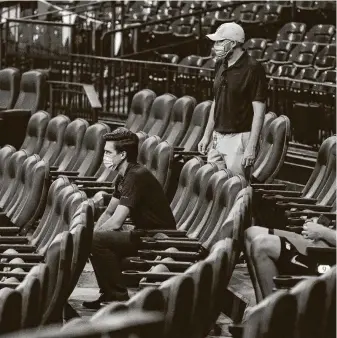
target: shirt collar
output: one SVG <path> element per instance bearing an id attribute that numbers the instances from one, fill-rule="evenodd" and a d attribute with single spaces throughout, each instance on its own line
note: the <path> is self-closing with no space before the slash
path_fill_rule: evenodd
<path id="1" fill-rule="evenodd" d="M 245 61 L 248 56 L 248 54 L 246 50 L 244 50 L 240 57 L 239 57 L 235 63 L 227 68 L 227 69 L 236 68 L 240 68 Z M 224 62 L 226 61 L 222 60 L 222 64 L 224 67 Z"/>

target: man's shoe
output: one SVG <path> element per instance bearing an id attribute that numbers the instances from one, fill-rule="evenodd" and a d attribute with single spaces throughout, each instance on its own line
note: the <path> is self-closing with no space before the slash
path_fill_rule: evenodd
<path id="1" fill-rule="evenodd" d="M 129 299 L 129 297 L 127 291 L 126 292 L 120 293 L 116 293 L 112 295 L 107 296 L 109 295 L 101 294 L 101 295 L 97 300 L 91 301 L 85 301 L 82 303 L 83 307 L 90 309 L 97 310 L 108 303 L 115 301 L 125 301 Z"/>

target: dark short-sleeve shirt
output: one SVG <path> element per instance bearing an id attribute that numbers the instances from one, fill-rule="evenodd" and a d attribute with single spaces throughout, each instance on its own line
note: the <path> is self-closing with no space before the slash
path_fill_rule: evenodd
<path id="1" fill-rule="evenodd" d="M 120 205 L 124 205 L 130 209 L 130 217 L 133 221 L 137 229 L 176 229 L 176 224 L 169 203 L 159 182 L 147 168 L 137 163 L 129 163 L 123 178 L 119 178 L 116 183 L 116 188 L 113 197 L 120 199 Z"/>
<path id="2" fill-rule="evenodd" d="M 252 103 L 254 101 L 265 102 L 267 97 L 267 82 L 264 68 L 260 63 L 253 58 L 245 51 L 233 66 L 232 65 L 226 69 L 224 61 L 220 59 L 216 62 L 215 69 L 214 91 L 215 103 L 214 119 L 215 121 L 214 130 L 222 134 L 249 132 L 251 128 L 254 113 Z"/>

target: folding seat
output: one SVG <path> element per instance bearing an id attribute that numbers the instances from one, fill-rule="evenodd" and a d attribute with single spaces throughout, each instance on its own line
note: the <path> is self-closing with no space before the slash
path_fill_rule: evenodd
<path id="1" fill-rule="evenodd" d="M 25 133 L 28 121 L 31 115 L 37 111 L 44 109 L 46 100 L 45 89 L 47 87 L 45 75 L 37 71 L 30 71 L 24 73 L 21 78 L 19 94 L 13 109 L 0 111 L 0 117 L 2 119 L 2 144 L 7 143 L 11 144 L 18 148 L 20 147 L 23 141 L 19 135 L 24 135 Z"/>
<path id="2" fill-rule="evenodd" d="M 326 70 L 335 69 L 336 67 L 336 45 L 330 44 L 325 47 L 318 53 L 314 62 L 314 67 L 319 70 L 322 71 Z"/>
<path id="3" fill-rule="evenodd" d="M 84 135 L 80 151 L 75 163 L 71 170 L 63 170 L 51 171 L 50 173 L 53 178 L 59 175 L 65 175 L 70 176 L 74 178 L 77 176 L 90 176 L 94 175 L 101 165 L 104 151 L 104 146 L 105 142 L 102 136 L 110 131 L 110 129 L 105 123 L 99 122 L 88 127 Z"/>
<path id="4" fill-rule="evenodd" d="M 4 180 L 6 168 L 8 165 L 9 160 L 15 151 L 16 151 L 15 148 L 9 145 L 6 145 L 0 149 L 0 197 L 1 195 L 1 190 L 4 183 L 6 186 L 6 182 L 4 182 Z"/>
<path id="5" fill-rule="evenodd" d="M 184 137 L 181 142 L 178 146 L 180 148 L 184 148 L 184 151 L 193 151 L 197 150 L 197 146 L 203 136 L 203 133 L 207 124 L 211 106 L 213 101 L 205 101 L 198 104 L 195 108 L 193 112 L 192 118 L 189 126 Z"/>
<path id="6" fill-rule="evenodd" d="M 139 152 L 137 162 L 144 165 L 144 166 L 149 167 L 152 160 L 154 150 L 161 141 L 161 138 L 157 136 L 151 136 L 144 141 L 142 146 Z"/>
<path id="7" fill-rule="evenodd" d="M 282 41 L 284 40 L 294 42 L 299 42 L 303 40 L 304 35 L 306 31 L 306 24 L 301 22 L 290 22 L 286 24 L 278 31 L 277 35 L 276 40 Z"/>
<path id="8" fill-rule="evenodd" d="M 249 28 L 254 30 L 254 26 L 250 26 L 256 24 L 257 25 L 259 22 L 259 18 L 256 17 L 259 11 L 263 6 L 263 4 L 261 3 L 250 3 L 248 4 L 243 4 L 235 8 L 234 12 L 233 12 L 235 20 L 236 21 L 244 26 L 250 25 L 249 26 Z M 249 30 L 247 29 L 248 36 L 252 36 Z"/>
<path id="9" fill-rule="evenodd" d="M 154 150 L 152 158 L 150 164 L 148 168 L 150 171 L 157 179 L 162 186 L 165 192 L 167 190 L 170 179 L 172 167 L 173 153 L 173 147 L 166 141 L 162 141 L 164 142 L 159 143 Z"/>
<path id="10" fill-rule="evenodd" d="M 331 182 L 327 184 L 328 180 L 330 181 L 333 174 L 334 158 L 332 153 L 336 143 L 336 137 L 330 137 L 322 143 L 318 153 L 315 167 L 310 177 L 302 191 L 286 191 L 284 186 L 270 184 L 264 185 L 254 184 L 254 203 L 260 202 L 259 199 L 259 195 L 264 199 L 263 203 L 268 203 L 269 207 L 270 207 L 269 203 L 275 203 L 278 201 L 300 201 L 302 198 L 307 199 L 317 198 L 325 186 L 328 187 Z M 255 209 L 266 210 L 268 206 L 262 207 L 257 205 Z"/>
<path id="11" fill-rule="evenodd" d="M 8 204 L 11 200 L 12 197 L 15 192 L 16 186 L 18 182 L 18 177 L 22 168 L 23 162 L 27 159 L 28 155 L 25 150 L 19 150 L 21 151 L 14 152 L 11 156 L 8 161 L 8 165 L 6 165 L 3 178 L 3 184 L 0 193 L 1 198 L 0 199 L 0 209 L 3 210 Z"/>
<path id="12" fill-rule="evenodd" d="M 12 109 L 16 101 L 19 92 L 20 78 L 20 74 L 18 69 L 14 68 L 7 68 L 0 70 L 0 110 Z"/>
<path id="13" fill-rule="evenodd" d="M 185 163 L 181 171 L 179 178 L 178 186 L 177 187 L 176 192 L 170 205 L 173 214 L 175 218 L 176 222 L 178 222 L 182 216 L 189 202 L 189 196 L 191 196 L 193 184 L 192 184 L 198 169 L 200 169 L 204 163 L 199 157 L 193 157 L 192 159 Z"/>
<path id="14" fill-rule="evenodd" d="M 317 69 L 313 68 L 303 68 L 305 69 L 301 69 L 299 73 L 294 77 L 294 79 L 301 80 L 305 80 L 313 82 L 316 82 L 318 77 L 319 72 Z M 308 83 L 294 82 L 289 86 L 289 90 L 295 93 L 303 94 L 304 93 L 309 93 L 311 92 L 312 84 Z M 296 125 L 294 119 L 292 119 L 292 121 L 295 131 L 296 129 Z M 303 116 L 302 118 L 299 122 L 299 123 L 303 124 Z M 297 103 L 294 104 L 294 109 L 296 109 L 296 105 Z M 294 112 L 293 116 L 296 116 L 296 112 Z"/>
<path id="15" fill-rule="evenodd" d="M 273 48 L 271 56 L 269 62 L 277 64 L 286 64 L 288 61 L 290 52 L 293 46 L 291 42 L 279 39 L 273 43 L 272 48 Z"/>
<path id="16" fill-rule="evenodd" d="M 61 145 L 61 149 L 50 170 L 60 170 L 60 171 L 72 169 L 79 155 L 81 148 L 84 136 L 89 124 L 86 120 L 79 118 L 71 122 L 67 125 L 64 132 L 63 141 Z"/>
<path id="17" fill-rule="evenodd" d="M 291 52 L 289 56 L 289 62 L 291 62 L 297 67 L 309 67 L 313 65 L 313 62 L 318 51 L 318 45 L 315 43 L 305 43 L 303 42 L 295 47 Z"/>
<path id="18" fill-rule="evenodd" d="M 260 9 L 256 16 L 256 18 L 263 26 L 267 28 L 270 37 L 270 32 L 271 28 L 272 28 L 276 36 L 276 33 L 275 28 L 276 28 L 280 25 L 281 21 L 282 8 L 283 7 L 278 4 L 271 3 L 267 3 Z M 275 26 L 273 27 L 269 27 L 271 26 Z"/>
<path id="19" fill-rule="evenodd" d="M 144 143 L 144 142 L 148 137 L 148 136 L 145 132 L 139 131 L 141 132 L 137 132 L 136 134 L 138 138 L 139 142 L 138 146 L 138 150 L 139 152 L 141 148 L 143 143 Z"/>
<path id="20" fill-rule="evenodd" d="M 231 22 L 235 21 L 234 13 L 233 11 L 233 7 L 229 7 L 225 8 L 216 12 L 214 17 L 216 21 L 216 27 L 221 25 L 222 24 L 227 22 Z"/>
<path id="21" fill-rule="evenodd" d="M 245 42 L 244 47 L 247 50 L 248 54 L 258 60 L 261 60 L 263 56 L 267 46 L 267 42 L 266 39 L 258 38 L 260 39 L 254 38 L 251 39 Z"/>
<path id="22" fill-rule="evenodd" d="M 201 67 L 201 66 L 203 62 L 203 58 L 199 56 L 195 55 L 192 55 L 185 57 L 179 64 L 177 77 L 176 82 L 178 82 L 177 79 L 182 79 L 179 87 L 181 87 L 182 88 L 181 93 L 184 94 L 184 84 L 188 81 L 195 81 L 195 77 L 199 72 L 199 70 L 194 68 L 188 68 L 191 67 Z M 184 67 L 187 66 L 189 67 Z"/>
<path id="23" fill-rule="evenodd" d="M 62 148 L 64 137 L 65 131 L 70 121 L 69 117 L 62 115 L 58 115 L 51 119 L 48 124 L 42 146 L 38 154 L 44 160 L 51 165 L 53 165 L 60 152 Z"/>
<path id="24" fill-rule="evenodd" d="M 162 137 L 162 140 L 167 141 L 171 146 L 176 146 L 180 143 L 184 136 L 189 126 L 196 103 L 195 97 L 188 96 L 184 96 L 176 100 L 173 106 L 169 123 Z"/>
<path id="25" fill-rule="evenodd" d="M 25 184 L 22 190 L 22 194 L 19 197 L 18 202 L 11 206 L 11 207 L 1 219 L 6 221 L 10 228 L 2 227 L 1 232 L 21 231 L 22 230 L 29 229 L 37 220 L 43 212 L 48 189 L 47 186 L 47 181 L 49 170 L 49 168 L 45 162 L 41 160 L 34 165 L 31 170 L 26 172 Z M 16 198 L 15 194 L 12 198 Z"/>
<path id="26" fill-rule="evenodd" d="M 211 80 L 213 76 L 213 72 L 209 70 L 215 68 L 216 58 L 212 57 L 214 58 L 209 58 L 202 66 L 202 67 L 199 72 L 199 76 L 201 77 L 201 80 L 211 81 Z"/>
<path id="27" fill-rule="evenodd" d="M 132 99 L 130 110 L 127 120 L 125 124 L 125 127 L 135 133 L 142 130 L 148 118 L 151 107 L 155 98 L 156 98 L 156 94 L 152 90 L 148 89 L 143 89 L 135 94 Z M 112 124 L 115 125 L 115 123 Z"/>
<path id="28" fill-rule="evenodd" d="M 189 17 L 178 19 L 179 20 L 173 22 L 171 28 L 172 26 L 172 43 L 178 43 L 186 41 L 187 42 L 189 37 L 190 38 L 194 38 L 194 33 L 193 29 L 195 24 L 195 18 L 193 15 L 190 19 Z M 181 52 L 183 52 L 182 49 Z M 181 54 L 184 55 L 184 53 Z"/>
<path id="29" fill-rule="evenodd" d="M 289 117 L 282 115 L 272 120 L 271 119 L 270 123 L 263 132 L 262 137 L 263 137 L 258 155 L 254 164 L 252 175 L 252 181 L 257 183 L 272 182 L 283 165 L 287 151 L 291 133 Z"/>
<path id="30" fill-rule="evenodd" d="M 336 71 L 334 70 L 326 70 L 318 77 L 317 81 L 326 84 L 335 85 L 336 83 Z M 314 84 L 312 88 L 312 93 L 325 96 L 324 98 L 326 101 L 326 96 L 330 94 L 331 95 L 335 95 L 336 91 L 334 87 L 329 87 L 322 85 L 318 84 Z"/>
<path id="31" fill-rule="evenodd" d="M 304 41 L 321 43 L 328 44 L 330 43 L 332 38 L 336 31 L 336 27 L 333 25 L 320 24 L 312 27 L 306 34 L 304 38 Z"/>
<path id="32" fill-rule="evenodd" d="M 4 334 L 19 330 L 21 325 L 21 304 L 22 300 L 21 295 L 18 291 L 8 288 L 4 288 L 0 290 L 0 334 Z"/>
<path id="33" fill-rule="evenodd" d="M 143 129 L 144 132 L 151 136 L 156 135 L 162 137 L 168 124 L 173 106 L 176 100 L 175 96 L 171 94 L 163 94 L 155 99 L 152 104 L 148 119 Z"/>
<path id="34" fill-rule="evenodd" d="M 50 120 L 50 115 L 46 112 L 41 110 L 33 114 L 29 120 L 27 127 L 26 134 L 25 138 L 22 145 L 20 149 L 25 149 L 29 155 L 36 154 L 40 152 L 45 135 L 47 128 L 47 126 Z"/>

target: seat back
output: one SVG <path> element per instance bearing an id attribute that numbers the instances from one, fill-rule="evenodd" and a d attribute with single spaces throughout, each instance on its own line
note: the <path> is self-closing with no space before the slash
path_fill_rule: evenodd
<path id="1" fill-rule="evenodd" d="M 226 169 L 222 169 L 212 175 L 208 182 L 208 183 L 202 204 L 192 224 L 187 233 L 189 237 L 194 238 L 201 238 L 202 234 L 206 232 L 208 227 L 212 227 L 211 231 L 213 230 L 213 226 L 217 223 L 211 222 L 211 219 L 213 219 L 213 212 L 219 217 L 219 208 L 215 206 L 219 204 L 216 202 L 219 198 L 219 191 L 221 191 L 223 185 L 229 178 L 233 176 L 232 172 Z"/>
<path id="2" fill-rule="evenodd" d="M 18 96 L 20 83 L 20 73 L 18 69 L 14 68 L 7 68 L 0 70 L 0 109 L 4 110 L 13 108 Z"/>
<path id="3" fill-rule="evenodd" d="M 1 193 L 2 185 L 5 184 L 6 186 L 6 182 L 3 181 L 5 174 L 6 168 L 8 165 L 9 160 L 12 155 L 15 151 L 15 149 L 14 147 L 10 145 L 6 145 L 0 149 L 0 195 L 1 197 Z"/>
<path id="4" fill-rule="evenodd" d="M 324 24 L 320 24 L 312 27 L 306 34 L 304 38 L 305 41 L 315 42 L 328 44 L 330 43 L 332 38 L 336 31 L 336 27 L 334 25 Z"/>
<path id="5" fill-rule="evenodd" d="M 234 175 L 236 176 L 230 177 L 220 185 L 219 193 L 215 197 L 214 203 L 210 217 L 207 222 L 207 224 L 202 230 L 200 234 L 200 238 L 206 248 L 210 249 L 215 242 L 213 239 L 218 238 L 218 235 L 221 229 L 222 224 L 225 222 L 231 210 L 234 205 L 238 195 L 241 190 L 247 186 L 247 182 L 243 177 L 239 175 Z"/>
<path id="6" fill-rule="evenodd" d="M 334 159 L 331 157 L 332 153 L 336 146 L 336 138 L 337 137 L 333 136 L 326 139 L 322 144 L 318 152 L 316 163 L 311 175 L 302 191 L 302 196 L 309 198 L 316 198 L 326 184 L 328 177 L 331 176 L 332 167 L 335 166 Z"/>
<path id="7" fill-rule="evenodd" d="M 277 40 L 297 41 L 296 42 L 302 41 L 303 38 L 306 30 L 306 24 L 304 23 L 294 22 L 290 22 L 286 24 L 279 30 L 279 31 L 277 35 Z"/>
<path id="8" fill-rule="evenodd" d="M 26 135 L 22 145 L 20 149 L 25 149 L 29 155 L 36 154 L 40 152 L 46 132 L 48 124 L 50 120 L 50 114 L 44 111 L 40 110 L 32 115 L 28 123 L 26 131 Z"/>
<path id="9" fill-rule="evenodd" d="M 252 175 L 254 180 L 258 182 L 271 182 L 275 177 L 283 164 L 287 150 L 290 137 L 290 122 L 288 117 L 282 115 L 277 118 L 270 124 L 270 128 L 265 140 L 262 144 L 254 166 Z"/>
<path id="10" fill-rule="evenodd" d="M 48 190 L 47 180 L 49 176 L 49 165 L 44 161 L 42 160 L 36 163 L 32 169 L 31 174 L 34 177 L 27 177 L 28 182 L 23 190 L 23 194 L 26 198 L 22 201 L 23 207 L 17 215 L 12 218 L 12 222 L 21 228 L 25 227 L 25 235 L 29 229 L 30 230 L 33 225 L 37 220 L 43 213 L 45 207 Z"/>
<path id="11" fill-rule="evenodd" d="M 151 164 L 153 155 L 154 154 L 154 150 L 161 141 L 160 137 L 156 136 L 151 136 L 144 141 L 140 149 L 138 156 L 137 162 L 149 168 Z"/>
<path id="12" fill-rule="evenodd" d="M 0 300 L 1 298 L 0 307 L 0 334 L 4 334 L 19 330 L 21 325 L 21 316 L 22 300 L 20 292 L 6 287 L 0 290 Z"/>
<path id="13" fill-rule="evenodd" d="M 176 222 L 178 222 L 184 212 L 189 201 L 189 199 L 193 185 L 193 179 L 195 176 L 197 171 L 201 168 L 203 164 L 203 160 L 199 157 L 194 157 L 187 162 L 186 162 L 181 171 L 179 178 L 178 186 L 177 187 L 176 192 L 170 205 L 173 214 L 175 218 Z"/>
<path id="14" fill-rule="evenodd" d="M 138 143 L 138 150 L 139 152 L 141 148 L 143 143 L 148 137 L 148 136 L 145 132 L 141 131 L 140 131 L 136 133 L 139 142 Z"/>
<path id="15" fill-rule="evenodd" d="M 200 103 L 195 107 L 189 127 L 186 132 L 184 137 L 178 147 L 183 147 L 187 151 L 193 151 L 197 149 L 197 146 L 203 136 L 204 131 L 207 124 L 210 111 L 212 103 L 212 101 L 205 101 Z"/>
<path id="16" fill-rule="evenodd" d="M 157 145 L 157 146 L 154 150 L 153 155 L 149 169 L 151 172 L 157 179 L 165 191 L 167 191 L 168 186 L 171 174 L 172 167 L 173 153 L 173 147 L 165 141 L 164 141 Z"/>
<path id="17" fill-rule="evenodd" d="M 317 54 L 314 64 L 314 67 L 319 70 L 323 70 L 334 69 L 336 68 L 336 45 L 331 44 L 326 46 Z"/>
<path id="18" fill-rule="evenodd" d="M 65 131 L 70 121 L 69 117 L 62 115 L 58 115 L 50 120 L 48 124 L 44 139 L 39 155 L 42 159 L 46 161 L 50 166 L 53 165 L 62 148 L 64 137 Z"/>
<path id="19" fill-rule="evenodd" d="M 99 122 L 89 127 L 86 131 L 83 140 L 80 153 L 77 160 L 74 165 L 73 170 L 78 171 L 80 176 L 92 176 L 97 171 L 100 166 L 102 162 L 105 142 L 102 136 L 110 131 L 109 126 L 104 123 Z"/>
<path id="20" fill-rule="evenodd" d="M 70 184 L 69 180 L 66 176 L 62 176 L 57 179 L 51 184 L 47 195 L 45 208 L 42 216 L 37 227 L 32 236 L 31 241 L 32 245 L 38 246 L 40 239 L 44 237 L 44 232 L 49 225 L 51 221 L 52 216 L 56 207 L 56 203 L 58 196 L 62 189 Z"/>
<path id="21" fill-rule="evenodd" d="M 175 102 L 177 98 L 174 95 L 166 93 L 156 98 L 153 102 L 149 115 L 148 119 L 143 129 L 143 131 L 147 133 L 150 136 L 156 135 L 160 137 L 163 135 L 170 119 L 172 109 Z"/>
<path id="22" fill-rule="evenodd" d="M 46 79 L 46 75 L 38 71 L 32 70 L 22 74 L 20 85 L 20 91 L 16 102 L 13 109 L 29 109 L 33 115 L 36 111 L 45 109 L 46 99 L 46 90 L 47 84 Z"/>
<path id="23" fill-rule="evenodd" d="M 183 96 L 176 101 L 173 106 L 169 123 L 165 132 L 162 139 L 168 142 L 171 146 L 176 146 L 180 143 L 186 132 L 189 126 L 196 103 L 195 97 L 187 96 Z"/>
<path id="24" fill-rule="evenodd" d="M 12 155 L 8 161 L 8 164 L 5 171 L 3 180 L 4 184 L 2 186 L 1 192 L 0 209 L 6 209 L 16 191 L 16 188 L 19 182 L 19 176 L 21 172 L 23 163 L 27 159 L 28 155 L 25 150 L 21 150 L 12 154 Z"/>
<path id="25" fill-rule="evenodd" d="M 264 120 L 263 127 L 262 127 L 260 139 L 260 144 L 262 144 L 266 138 L 270 128 L 270 124 L 275 120 L 277 116 L 276 114 L 272 112 L 269 112 L 265 115 Z"/>
<path id="26" fill-rule="evenodd" d="M 211 176 L 219 170 L 215 163 L 207 163 L 198 169 L 193 180 L 193 184 L 191 192 L 186 209 L 181 217 L 177 223 L 177 228 L 180 230 L 188 230 L 192 224 L 201 207 L 203 206 L 203 201 L 205 197 L 206 189 Z"/>
<path id="27" fill-rule="evenodd" d="M 256 59 L 262 59 L 263 56 L 267 46 L 267 41 L 266 39 L 258 38 L 253 38 L 249 40 L 244 44 L 244 47 L 247 51 L 249 55 Z"/>
<path id="28" fill-rule="evenodd" d="M 84 136 L 86 131 L 90 124 L 84 119 L 78 118 L 73 121 L 67 125 L 64 135 L 63 140 L 62 148 L 59 154 L 54 163 L 55 166 L 58 166 L 58 170 L 63 171 L 72 170 L 73 167 L 78 157 L 82 144 Z"/>
<path id="29" fill-rule="evenodd" d="M 125 127 L 131 131 L 135 133 L 142 130 L 148 118 L 153 102 L 156 98 L 156 94 L 152 90 L 148 89 L 144 89 L 136 93 L 132 99 L 131 106 L 128 118 Z"/>

